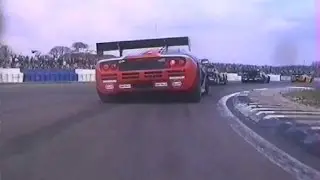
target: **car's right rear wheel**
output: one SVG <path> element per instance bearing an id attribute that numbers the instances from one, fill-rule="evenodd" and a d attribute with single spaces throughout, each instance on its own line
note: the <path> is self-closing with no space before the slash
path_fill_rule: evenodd
<path id="1" fill-rule="evenodd" d="M 196 82 L 194 83 L 196 83 L 194 87 L 193 86 L 193 90 L 187 93 L 187 98 L 188 102 L 197 103 L 201 101 L 201 95 L 202 97 L 201 90 L 201 82 L 199 73 L 197 73 Z"/>
<path id="2" fill-rule="evenodd" d="M 200 85 L 198 89 L 198 87 L 196 88 L 188 94 L 188 101 L 192 103 L 197 103 L 201 101 L 201 87 Z"/>

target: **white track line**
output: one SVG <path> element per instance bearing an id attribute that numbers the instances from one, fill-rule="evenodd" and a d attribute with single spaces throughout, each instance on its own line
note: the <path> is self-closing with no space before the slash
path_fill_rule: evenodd
<path id="1" fill-rule="evenodd" d="M 319 120 L 320 123 L 320 115 L 316 114 L 317 115 L 300 115 L 296 114 L 292 115 L 293 114 L 289 115 L 284 115 L 276 114 L 274 115 L 267 115 L 264 117 L 262 118 L 265 119 L 280 118 L 285 118 L 300 119 L 308 119 Z"/>
<path id="2" fill-rule="evenodd" d="M 248 105 L 258 106 L 269 105 L 265 103 L 265 104 L 260 103 L 256 102 L 254 103 L 248 103 Z M 273 104 L 276 106 L 281 106 L 281 104 Z"/>
<path id="3" fill-rule="evenodd" d="M 256 111 L 276 111 L 274 112 L 281 111 L 295 111 L 295 110 L 296 109 L 282 108 L 284 107 L 272 108 L 266 108 L 262 107 L 264 108 L 252 108 L 249 110 L 253 112 Z M 296 111 L 299 112 L 297 109 Z"/>
<path id="4" fill-rule="evenodd" d="M 320 126 L 311 126 L 310 129 L 315 130 L 320 130 Z"/>
<path id="5" fill-rule="evenodd" d="M 306 124 L 310 126 L 312 125 L 315 126 L 320 125 L 320 121 L 318 120 L 294 120 L 295 123 L 302 124 Z"/>
<path id="6" fill-rule="evenodd" d="M 242 123 L 240 119 L 233 114 L 230 110 L 227 105 L 227 101 L 231 98 L 241 93 L 239 92 L 231 94 L 222 97 L 219 101 L 218 106 L 220 109 L 222 114 L 228 119 L 233 130 L 243 138 L 247 142 L 251 145 L 259 152 L 269 159 L 272 162 L 280 167 L 287 172 L 295 177 L 299 180 L 320 180 L 320 172 L 313 168 L 306 165 L 288 154 L 263 138 L 244 124 Z"/>
<path id="7" fill-rule="evenodd" d="M 278 108 L 282 106 L 279 105 L 248 105 L 248 108 Z"/>
<path id="8" fill-rule="evenodd" d="M 287 88 L 291 89 L 289 88 L 294 89 L 305 89 L 310 90 L 315 89 L 313 87 L 309 87 L 297 86 L 290 86 L 285 88 Z"/>
<path id="9" fill-rule="evenodd" d="M 263 91 L 269 89 L 267 88 L 261 88 L 257 89 L 254 89 L 254 91 Z"/>
<path id="10" fill-rule="evenodd" d="M 297 115 L 318 115 L 319 117 L 319 121 L 320 119 L 320 112 L 316 112 L 304 111 L 260 111 L 256 113 L 256 115 L 265 114 L 277 114 L 292 115 L 296 114 Z"/>
<path id="11" fill-rule="evenodd" d="M 248 105 L 261 105 L 261 103 L 254 102 L 252 103 L 248 103 Z"/>

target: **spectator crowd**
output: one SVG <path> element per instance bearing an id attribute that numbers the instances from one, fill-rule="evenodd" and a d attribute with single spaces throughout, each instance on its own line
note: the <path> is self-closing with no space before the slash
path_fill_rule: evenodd
<path id="1" fill-rule="evenodd" d="M 14 55 L 6 60 L 0 59 L 0 68 L 10 68 L 33 69 L 88 69 L 93 69 L 96 63 L 99 59 L 96 54 L 82 53 L 71 53 L 73 54 L 68 54 L 61 57 L 57 58 L 47 55 L 30 56 Z M 253 69 L 259 69 L 269 74 L 274 74 L 289 75 L 293 72 L 298 72 L 311 73 L 320 78 L 320 71 L 318 65 L 314 63 L 308 66 L 304 65 L 278 66 L 271 66 L 263 65 L 265 66 L 251 65 L 242 64 L 222 63 L 213 63 L 220 72 L 238 73 L 244 70 Z M 108 58 L 113 57 L 112 55 L 107 55 L 101 58 Z"/>
<path id="2" fill-rule="evenodd" d="M 320 77 L 320 66 L 319 66 L 315 63 L 314 63 L 310 65 L 297 65 L 277 66 L 273 66 L 265 65 L 261 66 L 257 65 L 235 64 L 221 63 L 213 63 L 217 68 L 219 71 L 223 72 L 234 73 L 238 73 L 244 70 L 257 69 L 258 69 L 268 74 L 272 74 L 291 75 L 292 73 L 296 73 L 298 72 L 303 73 L 312 74 L 317 77 Z"/>
<path id="3" fill-rule="evenodd" d="M 95 65 L 98 60 L 97 56 L 95 54 L 83 53 L 74 53 L 70 54 L 66 54 L 63 56 L 59 57 L 59 58 L 47 55 L 26 56 L 18 55 L 13 55 L 5 60 L 1 60 L 0 58 L 0 67 L 5 68 L 10 68 L 33 69 L 86 69 L 92 69 L 96 66 Z"/>

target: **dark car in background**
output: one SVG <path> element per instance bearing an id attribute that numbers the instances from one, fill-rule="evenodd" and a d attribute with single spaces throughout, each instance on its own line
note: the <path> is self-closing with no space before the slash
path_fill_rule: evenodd
<path id="1" fill-rule="evenodd" d="M 228 81 L 227 74 L 228 73 L 219 72 L 218 70 L 213 63 L 210 63 L 207 59 L 203 59 L 202 61 L 204 66 L 204 71 L 206 72 L 207 76 L 208 83 L 211 85 L 226 85 Z"/>
<path id="2" fill-rule="evenodd" d="M 245 70 L 247 71 L 243 71 L 241 75 L 241 82 L 244 83 L 252 82 L 263 83 L 269 83 L 270 81 L 270 76 L 263 72 L 259 70 Z"/>

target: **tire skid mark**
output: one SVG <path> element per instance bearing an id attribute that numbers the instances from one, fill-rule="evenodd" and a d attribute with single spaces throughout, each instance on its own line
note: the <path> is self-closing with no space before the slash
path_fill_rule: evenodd
<path id="1" fill-rule="evenodd" d="M 89 118 L 93 117 L 111 110 L 120 106 L 113 104 L 109 106 L 102 104 L 97 104 L 89 108 L 91 109 L 83 110 L 75 114 L 70 115 L 63 118 L 61 118 L 54 123 L 50 125 L 37 130 L 31 133 L 26 134 L 15 137 L 5 141 L 5 142 L 1 143 L 0 148 L 0 162 L 14 155 L 23 154 L 34 149 L 40 145 L 49 141 L 55 136 L 64 130 L 68 129 L 76 123 L 80 123 Z"/>

